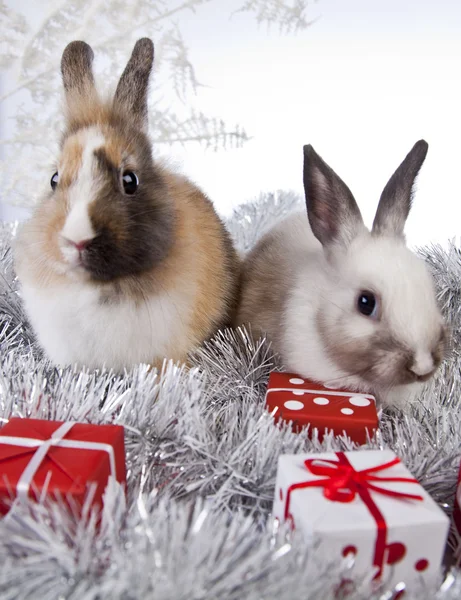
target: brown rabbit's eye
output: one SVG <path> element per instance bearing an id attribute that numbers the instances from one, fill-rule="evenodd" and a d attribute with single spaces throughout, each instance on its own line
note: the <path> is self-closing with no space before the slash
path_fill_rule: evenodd
<path id="1" fill-rule="evenodd" d="M 369 291 L 361 291 L 358 296 L 357 303 L 357 307 L 359 312 L 365 316 L 373 318 L 376 318 L 378 314 L 378 302 L 376 297 L 374 293 Z"/>
<path id="2" fill-rule="evenodd" d="M 50 184 L 53 190 L 57 187 L 59 179 L 58 172 L 55 172 L 52 177 L 50 181 Z"/>
<path id="3" fill-rule="evenodd" d="M 130 171 L 125 171 L 123 174 L 122 179 L 124 190 L 126 194 L 131 195 L 135 193 L 138 187 L 139 183 L 138 177 L 134 172 Z"/>

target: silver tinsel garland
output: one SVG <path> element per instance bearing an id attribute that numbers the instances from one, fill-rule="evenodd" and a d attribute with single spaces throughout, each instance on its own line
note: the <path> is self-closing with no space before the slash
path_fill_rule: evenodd
<path id="1" fill-rule="evenodd" d="M 15 233 L 14 225 L 0 228 L 0 419 L 4 422 L 11 416 L 99 423 L 117 423 L 125 426 L 128 485 L 127 498 L 115 483 L 108 485 L 100 528 L 96 524 L 96 515 L 88 509 L 80 519 L 60 502 L 48 502 L 15 508 L 0 523 L 0 599 L 7 600 L 35 599 L 46 600 L 154 599 L 164 600 L 247 599 L 276 598 L 280 600 L 346 598 L 337 586 L 348 579 L 349 598 L 391 600 L 404 585 L 390 591 L 385 583 L 372 594 L 368 582 L 355 579 L 353 562 L 319 564 L 315 549 L 285 527 L 276 529 L 270 515 L 279 453 L 349 449 L 355 446 L 345 438 L 326 437 L 321 443 L 276 426 L 264 408 L 265 388 L 270 371 L 283 367 L 265 340 L 255 340 L 243 329 L 223 331 L 192 356 L 194 368 L 189 371 L 167 362 L 161 374 L 140 366 L 122 376 L 111 373 L 53 368 L 42 356 L 24 315 L 13 268 L 11 247 Z M 419 250 L 433 269 L 441 304 L 453 331 L 453 352 L 418 400 L 403 411 L 382 413 L 380 435 L 368 447 L 393 449 L 447 514 L 451 515 L 461 452 L 461 388 L 459 343 L 461 336 L 461 251 L 452 244 L 448 251 L 436 246 Z M 239 209 L 227 223 L 240 249 L 245 252 L 267 228 L 301 202 L 295 194 L 281 193 L 263 196 Z M 446 566 L 433 586 L 414 590 L 407 598 L 448 600 L 461 598 L 461 572 L 450 567 L 450 547 Z"/>

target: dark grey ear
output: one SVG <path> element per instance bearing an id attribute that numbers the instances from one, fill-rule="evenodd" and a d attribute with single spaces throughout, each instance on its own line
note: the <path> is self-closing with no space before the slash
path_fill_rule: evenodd
<path id="1" fill-rule="evenodd" d="M 142 38 L 136 42 L 130 59 L 121 77 L 117 87 L 114 99 L 114 107 L 120 109 L 128 116 L 135 120 L 138 126 L 143 127 L 147 125 L 147 95 L 149 82 L 149 78 L 152 68 L 154 56 L 154 47 L 152 41 L 148 38 Z"/>
<path id="2" fill-rule="evenodd" d="M 94 55 L 90 46 L 86 43 L 82 41 L 73 41 L 67 45 L 63 53 L 61 61 L 61 70 L 63 82 L 67 100 L 78 100 L 78 98 L 83 98 L 95 93 L 94 79 L 92 71 L 92 64 Z"/>
<path id="3" fill-rule="evenodd" d="M 409 214 L 411 207 L 413 195 L 413 188 L 415 180 L 422 165 L 426 157 L 428 149 L 428 145 L 424 140 L 420 140 L 415 145 L 392 176 L 383 191 L 379 203 L 373 224 L 372 233 L 380 235 L 388 235 L 402 237 L 406 220 Z"/>
<path id="4" fill-rule="evenodd" d="M 335 243 L 348 245 L 363 226 L 363 222 L 360 211 L 350 190 L 337 174 L 329 167 L 315 151 L 311 145 L 306 145 L 304 149 L 304 185 L 308 217 L 313 233 L 323 246 Z"/>

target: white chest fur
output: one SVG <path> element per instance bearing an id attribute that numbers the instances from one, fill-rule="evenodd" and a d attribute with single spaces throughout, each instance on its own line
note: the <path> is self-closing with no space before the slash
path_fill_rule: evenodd
<path id="1" fill-rule="evenodd" d="M 135 365 L 141 362 L 148 363 L 168 355 L 173 340 L 178 340 L 188 317 L 187 310 L 180 298 L 175 298 L 173 294 L 157 295 L 138 305 L 129 299 L 123 299 L 110 303 L 101 303 L 98 291 L 91 287 L 84 287 L 77 285 L 55 291 L 39 289 L 23 284 L 22 291 L 26 310 L 37 335 L 39 342 L 51 360 L 56 364 L 64 365 L 77 363 L 92 368 L 99 368 L 105 365 L 118 370 Z"/>

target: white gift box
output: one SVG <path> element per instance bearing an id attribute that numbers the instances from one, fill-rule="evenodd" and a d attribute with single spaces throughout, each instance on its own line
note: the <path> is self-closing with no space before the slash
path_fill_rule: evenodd
<path id="1" fill-rule="evenodd" d="M 406 585 L 431 579 L 439 574 L 449 528 L 449 519 L 396 456 L 392 451 L 361 451 L 315 454 L 283 455 L 279 457 L 273 512 L 273 516 L 281 521 L 291 520 L 295 528 L 301 530 L 308 539 L 317 543 L 316 552 L 321 553 L 329 561 L 341 558 L 349 553 L 355 555 L 354 574 L 373 576 L 391 586 L 403 581 Z"/>

